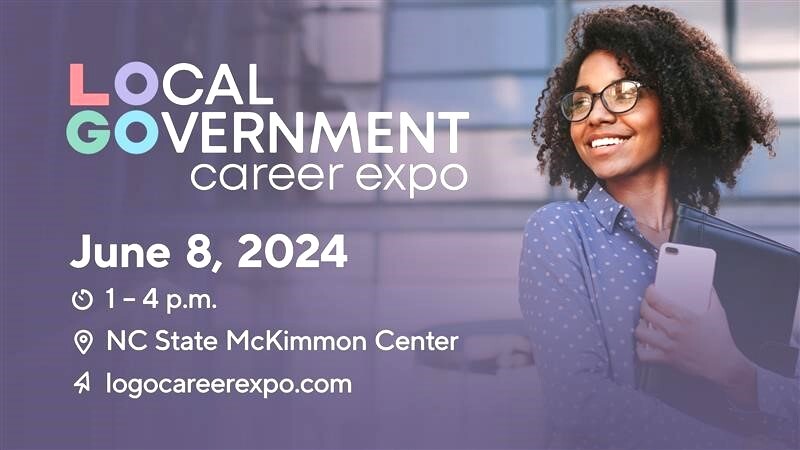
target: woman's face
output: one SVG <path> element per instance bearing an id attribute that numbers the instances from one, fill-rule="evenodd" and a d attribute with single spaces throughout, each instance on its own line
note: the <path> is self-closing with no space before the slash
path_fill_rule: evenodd
<path id="1" fill-rule="evenodd" d="M 661 143 L 661 131 L 660 102 L 652 90 L 640 89 L 638 102 L 630 111 L 615 115 L 607 110 L 599 97 L 594 100 L 594 105 L 589 116 L 584 120 L 571 123 L 571 137 L 580 157 L 599 179 L 608 181 L 641 174 L 646 174 L 648 170 L 658 166 L 657 157 Z M 597 93 L 613 82 L 626 77 L 622 68 L 618 65 L 616 56 L 606 51 L 594 51 L 582 62 L 575 87 L 587 89 L 592 93 Z M 610 137 L 624 139 L 619 143 L 594 147 L 591 142 Z"/>

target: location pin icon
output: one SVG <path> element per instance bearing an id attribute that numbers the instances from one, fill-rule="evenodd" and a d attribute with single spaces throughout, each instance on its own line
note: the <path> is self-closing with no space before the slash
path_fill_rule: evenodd
<path id="1" fill-rule="evenodd" d="M 76 332 L 74 338 L 74 342 L 79 351 L 84 355 L 87 353 L 92 344 L 93 340 L 93 337 L 90 331 L 83 329 Z"/>

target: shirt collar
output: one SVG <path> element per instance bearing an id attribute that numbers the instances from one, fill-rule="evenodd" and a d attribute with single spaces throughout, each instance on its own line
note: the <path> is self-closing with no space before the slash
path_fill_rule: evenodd
<path id="1" fill-rule="evenodd" d="M 632 227 L 635 221 L 631 212 L 623 205 L 618 202 L 596 181 L 583 201 L 598 221 L 609 233 L 613 232 L 614 227 L 618 220 L 621 220 L 621 225 L 626 228 Z"/>

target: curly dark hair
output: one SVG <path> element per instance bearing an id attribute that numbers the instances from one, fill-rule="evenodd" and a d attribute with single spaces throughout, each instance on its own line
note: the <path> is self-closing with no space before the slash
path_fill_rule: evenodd
<path id="1" fill-rule="evenodd" d="M 777 134 L 776 122 L 763 97 L 747 85 L 729 61 L 702 31 L 692 27 L 670 11 L 648 6 L 631 6 L 624 9 L 603 9 L 578 15 L 567 37 L 567 56 L 550 77 L 538 101 L 531 134 L 534 144 L 539 146 L 537 157 L 540 171 L 548 173 L 550 185 L 560 185 L 565 179 L 579 194 L 579 199 L 583 199 L 597 178 L 579 156 L 570 137 L 570 123 L 561 116 L 559 104 L 561 97 L 573 89 L 583 60 L 595 50 L 604 50 L 614 54 L 627 77 L 637 80 L 655 91 L 660 99 L 662 124 L 662 145 L 659 159 L 670 168 L 670 190 L 678 201 L 716 213 L 720 195 L 717 180 L 733 188 L 737 182 L 736 174 L 744 159 L 752 150 L 754 142 L 763 145 L 774 157 L 773 142 Z"/>

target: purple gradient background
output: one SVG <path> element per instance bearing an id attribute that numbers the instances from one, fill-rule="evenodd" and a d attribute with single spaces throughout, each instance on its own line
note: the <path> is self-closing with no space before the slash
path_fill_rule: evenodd
<path id="1" fill-rule="evenodd" d="M 403 303 L 403 268 L 416 263 L 414 249 L 398 249 L 381 269 L 362 261 L 376 251 L 371 230 L 393 226 L 392 212 L 368 205 L 332 206 L 310 204 L 298 192 L 209 194 L 192 191 L 187 178 L 189 169 L 202 160 L 196 145 L 181 157 L 174 155 L 163 127 L 156 149 L 141 157 L 128 156 L 112 145 L 90 158 L 69 149 L 63 127 L 78 108 L 68 107 L 68 64 L 84 62 L 87 90 L 111 92 L 111 107 L 99 108 L 111 121 L 127 110 L 112 91 L 115 70 L 128 61 L 143 60 L 154 66 L 159 76 L 174 62 L 192 62 L 207 70 L 227 61 L 233 65 L 241 89 L 246 91 L 245 60 L 237 68 L 236 45 L 208 31 L 208 42 L 197 43 L 208 57 L 192 61 L 167 32 L 173 27 L 200 26 L 187 18 L 179 20 L 189 8 L 178 2 L 159 8 L 156 4 L 104 3 L 59 4 L 41 2 L 3 5 L 2 150 L 3 190 L 3 351 L 2 448 L 334 448 L 526 446 L 539 438 L 537 427 L 508 407 L 503 418 L 481 411 L 481 404 L 503 404 L 496 388 L 484 398 L 485 379 L 470 380 L 464 373 L 421 367 L 411 353 L 238 353 L 105 352 L 103 329 L 173 329 L 188 333 L 200 330 L 221 336 L 224 329 L 288 328 L 293 334 L 371 334 L 384 327 L 413 333 L 426 308 L 408 309 L 389 323 L 378 319 L 376 272 L 383 271 L 384 295 Z M 351 395 L 250 397 L 237 395 L 151 396 L 138 400 L 104 394 L 105 371 L 124 377 L 350 377 L 355 390 Z M 233 270 L 240 251 L 235 239 L 242 233 L 318 232 L 322 237 L 333 230 L 347 234 L 348 268 L 299 271 Z M 169 269 L 71 270 L 66 263 L 78 254 L 80 234 L 89 233 L 98 241 L 168 243 L 173 254 Z M 195 311 L 170 317 L 140 305 L 121 305 L 111 311 L 102 306 L 105 289 L 115 287 L 119 295 L 141 295 L 152 286 L 184 292 L 191 290 L 212 293 L 220 308 L 214 311 Z M 194 232 L 207 232 L 226 267 L 218 275 L 187 269 L 183 259 L 186 238 Z M 89 313 L 73 310 L 69 296 L 80 287 L 94 291 L 96 304 Z M 94 331 L 94 348 L 84 357 L 73 346 L 73 332 L 84 327 Z M 71 384 L 85 369 L 92 372 L 92 392 L 78 396 Z M 133 10 L 143 24 L 153 23 L 153 31 L 139 29 L 132 41 L 125 16 Z M 141 109 L 153 113 L 173 109 L 160 94 Z M 215 3 L 202 3 L 194 10 L 214 15 Z M 236 162 L 236 156 L 224 155 L 211 161 Z M 208 109 L 221 111 L 231 106 L 222 101 Z M 457 296 L 445 287 L 432 295 Z M 492 270 L 476 262 L 472 270 Z M 517 262 L 509 260 L 510 276 Z M 509 389 L 505 397 L 520 395 Z"/>
<path id="2" fill-rule="evenodd" d="M 327 353 L 241 353 L 107 352 L 102 349 L 104 329 L 175 329 L 189 334 L 197 330 L 221 336 L 224 329 L 286 328 L 295 334 L 365 334 L 387 327 L 405 334 L 447 323 L 518 319 L 516 276 L 522 224 L 539 201 L 519 200 L 516 208 L 494 208 L 508 228 L 487 231 L 480 211 L 453 205 L 352 202 L 346 185 L 325 202 L 297 191 L 273 192 L 200 193 L 189 186 L 188 171 L 202 160 L 220 164 L 250 161 L 248 155 L 202 156 L 192 143 L 184 156 L 174 155 L 163 127 L 155 150 L 137 158 L 111 146 L 90 158 L 70 150 L 63 132 L 68 120 L 79 108 L 68 107 L 68 64 L 84 62 L 87 89 L 111 92 L 110 122 L 129 109 L 112 93 L 114 74 L 123 63 L 136 60 L 149 62 L 160 76 L 172 63 L 191 62 L 206 70 L 206 83 L 181 85 L 187 91 L 206 86 L 219 63 L 231 63 L 241 90 L 246 92 L 245 38 L 239 29 L 222 34 L 205 26 L 221 11 L 218 3 L 103 3 L 16 2 L 3 4 L 0 16 L 2 55 L 0 123 L 2 185 L 2 256 L 0 312 L 2 319 L 2 448 L 532 448 L 544 445 L 545 415 L 533 366 L 487 374 L 430 368 L 407 352 Z M 351 377 L 355 392 L 346 396 L 274 396 L 269 399 L 237 395 L 150 396 L 137 400 L 102 393 L 106 370 L 122 377 Z M 242 233 L 279 233 L 346 233 L 350 262 L 343 270 L 233 270 L 241 249 L 235 241 Z M 90 233 L 99 241 L 168 243 L 173 259 L 168 270 L 71 270 L 66 263 L 77 255 L 82 233 Z M 211 292 L 219 306 L 215 311 L 190 311 L 169 317 L 140 305 L 121 305 L 110 311 L 102 306 L 102 292 L 111 286 L 121 295 L 142 296 L 148 288 Z M 208 234 L 225 266 L 218 275 L 188 268 L 183 260 L 186 237 L 199 231 Z M 160 91 L 154 101 L 140 108 L 147 112 L 174 111 L 180 124 L 194 108 L 168 105 Z M 94 291 L 96 304 L 89 312 L 76 311 L 69 302 L 72 292 L 83 287 Z M 84 357 L 74 349 L 73 334 L 84 327 L 94 331 L 94 349 Z M 288 62 L 277 57 L 267 67 L 269 86 L 279 87 Z M 84 370 L 92 371 L 92 392 L 78 396 L 71 385 Z M 277 109 L 285 119 L 295 111 L 278 99 Z M 191 28 L 197 41 L 188 43 L 177 38 Z M 208 110 L 238 109 L 222 100 Z M 282 161 L 280 154 L 256 159 L 267 164 Z M 455 234 L 443 224 L 459 221 L 462 226 Z M 458 157 L 437 159 L 437 166 L 460 161 Z M 135 14 L 140 28 L 134 29 L 129 14 Z M 478 276 L 494 284 L 472 283 Z M 236 22 L 233 14 L 220 20 Z"/>

